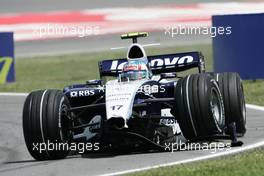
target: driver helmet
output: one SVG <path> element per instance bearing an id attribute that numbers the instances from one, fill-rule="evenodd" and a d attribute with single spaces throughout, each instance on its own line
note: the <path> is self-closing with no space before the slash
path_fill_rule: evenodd
<path id="1" fill-rule="evenodd" d="M 150 79 L 152 75 L 152 73 L 150 69 L 147 57 L 145 52 L 143 48 L 140 44 L 136 43 L 134 43 L 129 47 L 127 55 L 127 61 L 128 61 L 123 67 L 122 73 L 120 74 L 121 78 L 121 81 L 131 81 L 145 79 Z"/>
<path id="2" fill-rule="evenodd" d="M 147 65 L 142 61 L 138 60 L 129 60 L 124 66 L 121 75 L 121 81 L 127 81 L 125 80 L 132 81 L 136 80 L 149 79 L 150 77 L 150 76 Z"/>

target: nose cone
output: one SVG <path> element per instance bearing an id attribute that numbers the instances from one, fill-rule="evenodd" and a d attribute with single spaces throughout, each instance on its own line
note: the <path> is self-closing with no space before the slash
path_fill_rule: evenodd
<path id="1" fill-rule="evenodd" d="M 144 58 L 146 58 L 146 54 L 144 49 L 140 44 L 136 43 L 134 44 L 132 44 L 129 48 L 127 54 L 127 59 L 130 60 Z"/>

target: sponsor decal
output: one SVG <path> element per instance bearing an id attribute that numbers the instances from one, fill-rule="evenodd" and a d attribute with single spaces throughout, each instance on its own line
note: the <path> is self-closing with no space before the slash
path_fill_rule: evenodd
<path id="1" fill-rule="evenodd" d="M 125 65 L 123 70 L 126 71 L 140 70 L 139 67 L 140 66 L 134 65 Z"/>
<path id="2" fill-rule="evenodd" d="M 128 71 L 141 70 L 141 65 L 125 65 L 123 71 Z"/>
<path id="3" fill-rule="evenodd" d="M 106 93 L 105 97 L 106 101 L 106 111 L 107 119 L 118 117 L 122 117 L 125 121 L 131 117 L 134 98 L 140 86 L 142 86 L 146 81 L 147 80 L 136 81 L 129 83 L 131 84 L 121 83 L 117 82 L 117 80 L 112 80 L 107 82 L 106 87 Z"/>
<path id="4" fill-rule="evenodd" d="M 165 125 L 173 125 L 177 123 L 178 122 L 174 119 L 160 119 L 160 124 Z"/>
<path id="5" fill-rule="evenodd" d="M 185 55 L 187 56 L 178 57 L 168 58 L 170 57 L 164 58 L 157 58 L 150 61 L 151 70 L 152 69 L 161 69 L 161 67 L 165 66 L 165 68 L 178 67 L 180 67 L 193 62 L 194 60 L 193 56 L 189 55 Z M 118 60 L 113 60 L 111 64 L 110 70 L 114 71 L 117 70 L 122 70 L 125 64 L 127 64 L 127 62 L 123 62 L 119 63 Z"/>
<path id="6" fill-rule="evenodd" d="M 151 68 L 154 69 L 157 67 L 160 67 L 165 66 L 166 68 L 178 66 L 182 66 L 186 64 L 186 63 L 190 63 L 194 60 L 192 56 L 190 56 L 186 55 L 188 56 L 179 57 L 169 58 L 159 59 L 159 58 L 151 60 Z"/>
<path id="7" fill-rule="evenodd" d="M 157 85 L 144 85 L 140 87 L 137 92 L 140 93 L 145 93 L 143 94 L 148 95 L 156 93 L 164 93 L 166 89 L 165 90 L 165 85 L 159 85 L 161 86 Z"/>
<path id="8" fill-rule="evenodd" d="M 95 91 L 93 90 L 80 90 L 78 91 L 71 91 L 70 93 L 70 97 L 80 97 L 91 96 L 95 94 Z"/>

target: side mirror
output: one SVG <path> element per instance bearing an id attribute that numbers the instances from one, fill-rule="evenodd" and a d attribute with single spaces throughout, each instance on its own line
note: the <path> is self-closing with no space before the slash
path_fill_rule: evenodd
<path id="1" fill-rule="evenodd" d="M 161 73 L 160 76 L 160 80 L 168 78 L 176 78 L 177 77 L 177 73 L 176 72 L 172 72 L 170 73 Z"/>

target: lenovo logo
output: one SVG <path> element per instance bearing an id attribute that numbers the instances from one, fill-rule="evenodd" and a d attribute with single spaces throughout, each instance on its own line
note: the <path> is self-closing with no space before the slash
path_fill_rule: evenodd
<path id="1" fill-rule="evenodd" d="M 166 68 L 178 66 L 184 66 L 186 64 L 193 62 L 194 58 L 192 56 L 188 55 L 186 56 L 181 57 L 165 58 L 160 58 L 152 59 L 150 63 L 151 69 L 159 69 L 159 67 L 161 67 L 165 66 Z M 116 60 L 112 62 L 110 70 L 122 70 L 124 65 L 128 62 L 117 63 L 119 62 Z"/>
<path id="2" fill-rule="evenodd" d="M 151 64 L 150 62 L 151 68 L 161 67 L 164 66 L 166 67 L 177 66 L 175 65 L 179 66 L 189 63 L 193 62 L 193 60 L 194 60 L 192 56 L 185 56 L 181 57 L 167 58 L 161 59 L 159 58 L 151 60 Z"/>

